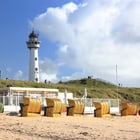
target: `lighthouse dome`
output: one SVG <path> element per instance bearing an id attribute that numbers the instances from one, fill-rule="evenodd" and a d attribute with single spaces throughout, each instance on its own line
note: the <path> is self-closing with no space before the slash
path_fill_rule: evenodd
<path id="1" fill-rule="evenodd" d="M 38 34 L 35 33 L 34 30 L 29 34 L 29 38 L 38 38 Z"/>

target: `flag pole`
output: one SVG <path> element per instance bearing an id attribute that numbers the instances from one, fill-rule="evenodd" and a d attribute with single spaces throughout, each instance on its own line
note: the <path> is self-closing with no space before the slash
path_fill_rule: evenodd
<path id="1" fill-rule="evenodd" d="M 116 66 L 116 86 L 117 98 L 118 100 L 118 73 L 117 64 Z"/>

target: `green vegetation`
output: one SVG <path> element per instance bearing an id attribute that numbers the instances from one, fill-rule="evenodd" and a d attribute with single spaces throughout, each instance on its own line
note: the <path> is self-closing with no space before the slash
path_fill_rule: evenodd
<path id="1" fill-rule="evenodd" d="M 86 79 L 77 80 L 73 80 L 66 82 L 60 82 L 55 84 L 53 83 L 38 83 L 25 81 L 9 80 L 0 80 L 0 87 L 26 87 L 45 88 L 56 88 L 60 90 L 58 91 L 64 92 L 64 91 L 66 88 L 68 92 L 72 92 L 74 95 L 74 97 L 82 97 L 83 95 L 84 88 L 87 88 L 88 96 L 86 97 L 91 98 L 112 98 L 114 99 L 118 97 L 122 101 L 135 102 L 140 103 L 140 88 L 134 88 L 118 87 L 118 93 L 117 91 L 117 87 L 113 84 L 100 80 L 96 79 L 92 79 L 84 78 Z"/>

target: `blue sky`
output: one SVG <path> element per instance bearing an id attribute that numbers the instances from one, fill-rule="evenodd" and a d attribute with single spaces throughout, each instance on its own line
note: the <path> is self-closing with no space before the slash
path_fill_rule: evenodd
<path id="1" fill-rule="evenodd" d="M 0 33 L 1 49 L 1 53 L 0 55 L 1 59 L 0 63 L 1 67 L 0 67 L 2 79 L 7 77 L 10 79 L 23 79 L 27 80 L 28 78 L 28 65 L 29 53 L 26 44 L 27 39 L 28 41 L 28 34 L 31 32 L 32 28 L 29 24 L 30 23 L 28 22 L 41 13 L 46 11 L 48 7 L 53 7 L 60 6 L 70 1 L 68 0 L 42 0 L 40 3 L 40 0 L 35 0 L 37 1 L 31 0 L 27 0 L 23 1 L 15 0 L 11 1 L 7 0 L 2 0 L 0 6 L 0 15 L 1 19 L 0 23 L 0 27 L 1 35 Z M 45 58 L 50 58 L 54 60 L 55 58 L 54 53 L 55 45 L 56 44 L 41 36 L 40 32 L 39 34 L 40 34 L 39 38 L 41 41 L 41 46 L 39 52 L 39 54 L 42 59 Z"/>
<path id="2" fill-rule="evenodd" d="M 139 53 L 140 47 L 140 2 L 136 0 L 123 0 L 125 1 L 118 0 L 114 1 L 106 0 L 43 0 L 26 0 L 22 1 L 16 0 L 8 1 L 10 0 L 1 0 L 0 9 L 0 40 L 1 44 L 0 65 L 1 75 L 3 79 L 8 78 L 18 80 L 28 80 L 28 71 L 29 51 L 27 48 L 26 43 L 29 34 L 32 30 L 33 27 L 38 34 L 39 32 L 39 39 L 41 42 L 41 46 L 39 49 L 40 71 L 40 79 L 42 82 L 46 79 L 55 82 L 61 80 L 63 81 L 71 79 L 79 79 L 91 75 L 95 78 L 99 78 L 111 82 L 116 83 L 116 66 L 117 64 L 118 78 L 118 82 L 125 86 L 136 87 L 140 87 L 140 61 L 139 63 L 140 57 Z"/>

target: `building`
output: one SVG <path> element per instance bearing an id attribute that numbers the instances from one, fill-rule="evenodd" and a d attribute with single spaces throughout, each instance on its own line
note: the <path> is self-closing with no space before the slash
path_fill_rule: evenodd
<path id="1" fill-rule="evenodd" d="M 29 81 L 39 82 L 39 66 L 38 53 L 38 49 L 40 46 L 40 41 L 38 41 L 38 34 L 35 33 L 34 30 L 29 34 L 29 38 L 27 42 L 26 43 L 28 48 L 30 52 L 29 59 Z"/>
<path id="2" fill-rule="evenodd" d="M 23 100 L 23 96 L 27 96 L 33 98 L 38 98 L 42 100 L 42 105 L 45 106 L 46 106 L 45 98 L 49 97 L 50 98 L 54 98 L 52 97 L 59 98 L 60 98 L 64 104 L 66 101 L 66 99 L 68 98 L 73 98 L 73 94 L 72 93 L 60 93 L 58 89 L 42 88 L 35 88 L 19 87 L 3 87 L 5 88 L 0 88 L 0 103 L 3 103 L 4 105 L 4 110 L 7 111 L 19 111 L 20 107 L 19 105 L 22 101 Z M 65 94 L 67 94 L 67 97 L 66 96 Z"/>

